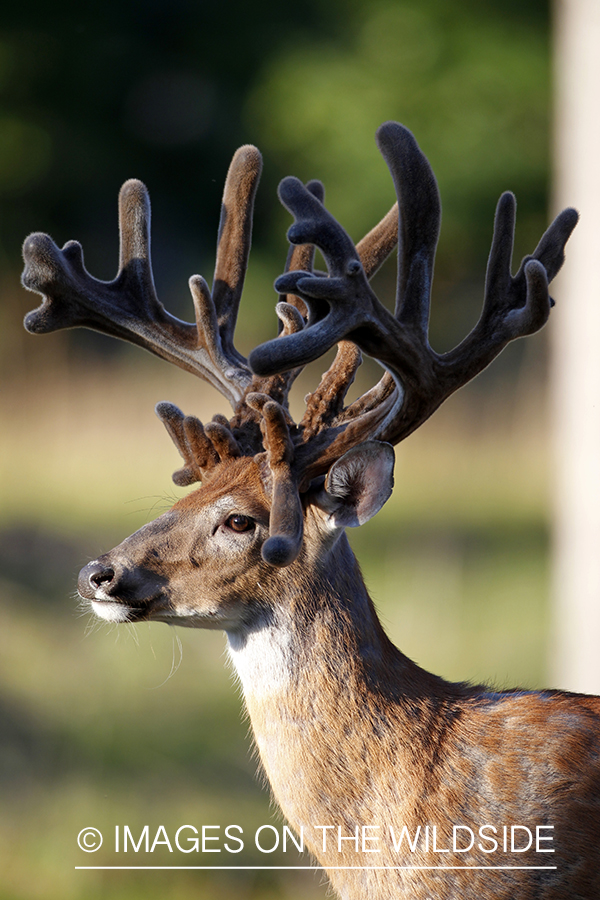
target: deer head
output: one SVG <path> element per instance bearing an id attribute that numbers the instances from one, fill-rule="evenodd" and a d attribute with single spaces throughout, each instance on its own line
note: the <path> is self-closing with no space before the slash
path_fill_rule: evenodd
<path id="1" fill-rule="evenodd" d="M 146 188 L 136 180 L 127 181 L 120 192 L 120 268 L 113 282 L 98 281 L 85 270 L 81 246 L 72 240 L 59 249 L 47 235 L 33 234 L 25 240 L 23 285 L 45 297 L 41 306 L 25 317 L 25 328 L 34 334 L 83 325 L 137 344 L 209 382 L 232 403 L 233 417 L 216 416 L 205 425 L 167 402 L 156 408 L 185 463 L 172 477 L 178 485 L 203 484 L 164 515 L 82 570 L 78 589 L 100 615 L 117 622 L 149 618 L 229 630 L 249 615 L 249 585 L 281 582 L 282 569 L 322 558 L 345 527 L 359 525 L 379 510 L 392 489 L 393 445 L 411 433 L 454 391 L 478 374 L 510 340 L 537 331 L 546 321 L 552 304 L 547 287 L 563 263 L 565 244 L 578 218 L 573 210 L 564 210 L 549 227 L 533 254 L 525 258 L 515 276 L 510 275 L 516 202 L 508 192 L 498 202 L 481 318 L 471 332 L 454 350 L 439 355 L 428 344 L 428 316 L 434 260 L 440 221 L 440 203 L 434 174 L 410 132 L 392 121 L 380 127 L 376 140 L 392 175 L 398 202 L 357 247 L 324 206 L 322 185 L 285 178 L 278 195 L 296 220 L 287 233 L 292 246 L 284 273 L 275 283 L 280 334 L 244 358 L 233 345 L 234 331 L 250 249 L 253 203 L 261 169 L 261 156 L 254 146 L 243 146 L 234 156 L 225 185 L 212 290 L 200 275 L 189 280 L 197 320 L 192 326 L 169 315 L 156 297 L 150 261 L 150 207 Z M 337 344 L 337 355 L 315 391 L 307 397 L 303 419 L 295 424 L 288 410 L 288 392 L 302 368 Z M 399 243 L 396 309 L 392 315 L 374 295 L 368 281 Z M 375 358 L 385 370 L 382 379 L 359 399 L 344 407 L 344 399 L 361 362 L 361 351 Z M 314 247 L 318 247 L 327 263 L 327 274 L 313 272 Z"/>

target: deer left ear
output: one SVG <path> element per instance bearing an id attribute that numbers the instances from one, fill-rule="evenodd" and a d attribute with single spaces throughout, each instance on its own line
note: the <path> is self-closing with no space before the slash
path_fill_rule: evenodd
<path id="1" fill-rule="evenodd" d="M 351 449 L 333 464 L 327 475 L 323 486 L 315 500 L 317 505 L 330 515 L 331 522 L 336 528 L 355 527 L 364 524 L 378 512 L 392 493 L 393 481 L 394 451 L 390 444 L 373 441 L 368 441 Z"/>

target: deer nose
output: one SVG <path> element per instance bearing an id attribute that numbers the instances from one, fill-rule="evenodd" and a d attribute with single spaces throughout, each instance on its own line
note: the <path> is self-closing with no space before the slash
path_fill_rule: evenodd
<path id="1" fill-rule="evenodd" d="M 110 593 L 109 587 L 115 578 L 115 570 L 110 566 L 104 564 L 98 560 L 94 560 L 86 565 L 80 572 L 78 579 L 78 590 L 80 595 L 86 599 L 93 599 L 100 593 L 105 595 Z"/>

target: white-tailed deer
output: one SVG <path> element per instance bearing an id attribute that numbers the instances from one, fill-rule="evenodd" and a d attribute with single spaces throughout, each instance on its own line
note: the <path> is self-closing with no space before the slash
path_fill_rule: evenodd
<path id="1" fill-rule="evenodd" d="M 321 184 L 286 178 L 279 195 L 296 220 L 288 233 L 293 246 L 284 275 L 278 279 L 280 335 L 243 358 L 232 343 L 249 251 L 253 201 L 262 163 L 257 149 L 246 145 L 236 153 L 226 180 L 212 292 L 199 275 L 190 279 L 197 324 L 182 323 L 163 309 L 154 291 L 149 252 L 149 201 L 142 183 L 127 181 L 120 196 L 121 264 L 115 281 L 102 283 L 85 272 L 80 244 L 69 242 L 60 250 L 46 235 L 34 234 L 25 241 L 24 286 L 45 296 L 43 304 L 25 318 L 27 329 L 35 334 L 82 324 L 138 344 L 207 380 L 232 402 L 233 419 L 217 416 L 206 425 L 165 402 L 156 407 L 185 462 L 173 479 L 180 485 L 203 483 L 166 513 L 81 570 L 78 590 L 100 617 L 113 622 L 157 621 L 226 631 L 264 767 L 281 808 L 323 866 L 342 898 L 502 898 L 513 900 L 600 898 L 600 699 L 554 691 L 503 691 L 447 682 L 420 669 L 390 643 L 379 622 L 343 530 L 373 517 L 392 493 L 393 445 L 411 433 L 454 391 L 479 373 L 511 339 L 535 332 L 546 322 L 552 304 L 546 287 L 564 261 L 564 247 L 578 216 L 570 209 L 558 216 L 514 277 L 510 274 L 516 201 L 505 193 L 498 203 L 481 319 L 459 346 L 440 356 L 427 343 L 428 307 L 441 210 L 434 175 L 411 134 L 399 124 L 387 123 L 378 131 L 378 144 L 394 179 L 398 204 L 356 247 L 323 205 Z M 338 353 L 296 425 L 288 412 L 287 393 L 302 367 L 338 343 Z M 395 315 L 381 306 L 368 281 L 398 242 L 400 248 Z M 345 408 L 344 400 L 364 351 L 386 369 L 378 384 Z M 328 276 L 312 271 L 315 245 L 327 261 Z"/>

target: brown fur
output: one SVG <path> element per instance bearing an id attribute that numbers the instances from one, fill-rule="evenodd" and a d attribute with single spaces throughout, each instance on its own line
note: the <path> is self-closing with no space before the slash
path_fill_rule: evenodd
<path id="1" fill-rule="evenodd" d="M 227 628 L 262 764 L 282 810 L 328 873 L 342 898 L 505 898 L 509 900 L 593 900 L 600 895 L 598 836 L 600 816 L 600 699 L 557 692 L 490 692 L 484 687 L 449 683 L 419 668 L 391 644 L 382 629 L 344 534 L 331 528 L 327 514 L 309 497 L 305 505 L 305 539 L 299 559 L 283 570 L 263 561 L 259 547 L 268 534 L 269 504 L 256 461 L 240 457 L 216 468 L 207 485 L 177 503 L 173 509 L 98 561 L 116 571 L 110 601 L 130 607 L 132 619 L 159 619 L 181 624 Z M 481 826 L 495 826 L 499 843 L 503 826 L 553 826 L 552 841 L 539 846 L 554 848 L 555 853 L 485 853 L 477 848 Z M 253 535 L 226 535 L 217 557 L 211 548 L 216 522 L 225 520 L 232 509 L 257 521 Z M 418 826 L 429 826 L 429 849 L 422 839 L 415 851 L 393 849 L 390 825 L 397 841 L 404 825 L 413 838 Z M 472 852 L 450 852 L 453 825 L 472 829 L 477 839 Z M 337 827 L 348 837 L 358 827 L 379 841 L 364 844 L 381 852 L 367 853 L 345 841 L 338 852 Z M 449 866 L 556 866 L 552 869 L 453 869 Z M 339 869 L 340 867 L 373 866 L 441 866 L 445 869 Z M 319 825 L 331 825 L 325 852 Z M 438 853 L 432 847 L 433 825 Z M 215 518 L 224 497 L 230 498 Z"/>

